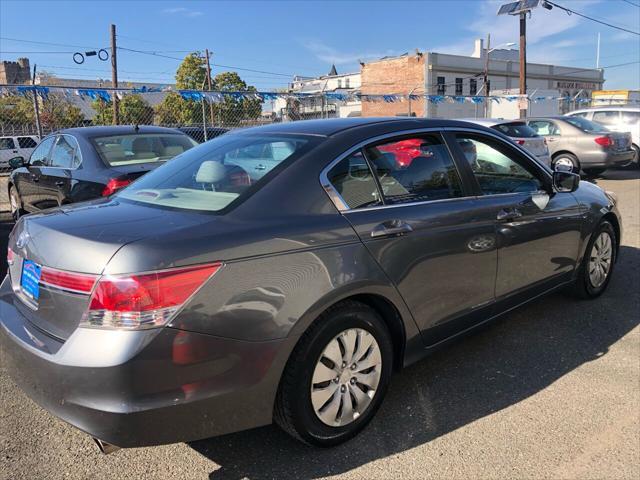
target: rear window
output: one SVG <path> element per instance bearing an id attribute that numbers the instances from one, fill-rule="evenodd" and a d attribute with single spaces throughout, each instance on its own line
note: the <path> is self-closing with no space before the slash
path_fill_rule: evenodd
<path id="1" fill-rule="evenodd" d="M 118 166 L 166 161 L 194 147 L 198 143 L 186 135 L 178 134 L 134 134 L 106 136 L 92 138 L 98 153 L 105 163 L 111 166 Z"/>
<path id="2" fill-rule="evenodd" d="M 492 128 L 499 131 L 504 134 L 510 137 L 526 138 L 537 137 L 538 135 L 535 131 L 524 123 L 518 122 L 508 123 L 496 125 L 495 124 Z"/>
<path id="3" fill-rule="evenodd" d="M 293 161 L 308 151 L 321 140 L 316 137 L 277 135 L 253 135 L 234 134 L 221 136 L 202 144 L 168 163 L 147 174 L 117 194 L 118 198 L 164 207 L 214 212 L 224 209 L 237 199 L 254 191 L 268 180 L 268 174 L 285 161 Z"/>
<path id="4" fill-rule="evenodd" d="M 574 116 L 563 118 L 569 123 L 579 129 L 585 132 L 601 132 L 609 130 L 605 126 L 595 122 L 580 117 Z"/>

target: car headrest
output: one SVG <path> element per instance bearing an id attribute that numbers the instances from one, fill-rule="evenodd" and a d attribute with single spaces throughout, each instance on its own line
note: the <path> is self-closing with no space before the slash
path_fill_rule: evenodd
<path id="1" fill-rule="evenodd" d="M 135 138 L 132 143 L 132 150 L 135 155 L 142 152 L 148 152 L 152 151 L 151 142 L 146 138 Z"/>
<path id="2" fill-rule="evenodd" d="M 106 159 L 110 161 L 118 159 L 121 160 L 126 156 L 124 148 L 121 144 L 105 144 L 100 147 L 101 152 Z"/>
<path id="3" fill-rule="evenodd" d="M 199 183 L 207 183 L 211 184 L 216 183 L 220 181 L 225 177 L 226 173 L 226 167 L 219 162 L 215 161 L 204 161 L 199 168 L 196 175 L 195 181 Z"/>
<path id="4" fill-rule="evenodd" d="M 163 148 L 163 156 L 169 156 L 173 157 L 178 155 L 184 152 L 184 148 L 180 146 L 168 146 Z"/>

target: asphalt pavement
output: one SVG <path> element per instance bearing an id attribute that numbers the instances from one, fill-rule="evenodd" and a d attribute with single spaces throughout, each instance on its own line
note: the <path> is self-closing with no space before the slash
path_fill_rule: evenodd
<path id="1" fill-rule="evenodd" d="M 509 314 L 482 331 L 464 339 L 396 375 L 383 406 L 371 425 L 355 439 L 335 449 L 321 450 L 302 445 L 272 426 L 192 443 L 119 451 L 106 457 L 98 453 L 90 438 L 44 411 L 21 393 L 5 373 L 0 352 L 0 479 L 98 478 L 103 479 L 269 479 L 335 478 L 346 479 L 483 479 L 506 478 L 529 479 L 640 479 L 640 225 L 640 171 L 608 171 L 597 183 L 618 195 L 625 229 L 620 255 L 608 292 L 595 301 L 579 301 L 556 293 Z M 10 225 L 0 225 L 1 242 L 5 242 Z"/>

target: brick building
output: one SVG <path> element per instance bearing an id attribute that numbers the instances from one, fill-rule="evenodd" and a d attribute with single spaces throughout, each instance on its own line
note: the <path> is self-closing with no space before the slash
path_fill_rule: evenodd
<path id="1" fill-rule="evenodd" d="M 28 58 L 20 58 L 16 61 L 4 61 L 0 62 L 0 84 L 21 84 L 30 83 L 31 79 L 30 64 Z"/>

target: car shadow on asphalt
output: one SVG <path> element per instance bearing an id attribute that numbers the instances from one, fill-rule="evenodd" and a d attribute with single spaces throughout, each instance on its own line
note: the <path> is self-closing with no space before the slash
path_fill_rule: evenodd
<path id="1" fill-rule="evenodd" d="M 470 423 L 522 401 L 546 388 L 568 373 L 588 362 L 596 361 L 608 352 L 609 348 L 638 324 L 640 249 L 623 246 L 610 287 L 598 300 L 582 301 L 557 293 L 535 301 L 503 317 L 477 333 L 461 340 L 404 370 L 395 376 L 381 409 L 368 427 L 356 438 L 334 449 L 319 449 L 306 446 L 293 439 L 274 426 L 270 426 L 190 443 L 191 447 L 220 466 L 210 474 L 210 479 L 313 478 L 335 475 L 426 443 Z"/>

